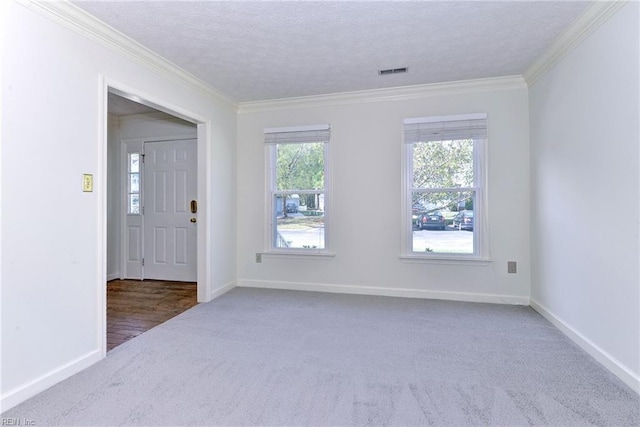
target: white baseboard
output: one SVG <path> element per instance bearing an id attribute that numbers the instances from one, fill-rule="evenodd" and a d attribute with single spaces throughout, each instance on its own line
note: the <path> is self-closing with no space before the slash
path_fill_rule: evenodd
<path id="1" fill-rule="evenodd" d="M 120 279 L 120 274 L 118 273 L 110 273 L 112 274 L 107 274 L 107 281 L 110 281 Z"/>
<path id="2" fill-rule="evenodd" d="M 210 301 L 224 294 L 232 289 L 236 287 L 236 282 L 232 281 L 221 287 L 214 290 L 210 292 L 209 297 L 209 301 Z"/>
<path id="3" fill-rule="evenodd" d="M 238 280 L 237 287 L 249 287 L 322 292 L 397 297 L 432 299 L 473 302 L 508 304 L 515 305 L 529 305 L 529 298 L 516 296 L 504 295 L 438 291 L 400 288 L 378 287 L 316 283 L 309 283 L 278 281 L 252 280 Z"/>
<path id="4" fill-rule="evenodd" d="M 580 347 L 621 380 L 637 393 L 640 394 L 640 376 L 635 374 L 623 364 L 579 332 L 563 320 L 551 312 L 535 300 L 531 298 L 530 305 L 533 309 L 544 317 Z"/>
<path id="5" fill-rule="evenodd" d="M 63 380 L 83 370 L 97 362 L 103 358 L 101 350 L 95 350 L 80 357 L 37 378 L 15 389 L 9 391 L 0 397 L 0 412 L 3 412 L 19 404 Z"/>

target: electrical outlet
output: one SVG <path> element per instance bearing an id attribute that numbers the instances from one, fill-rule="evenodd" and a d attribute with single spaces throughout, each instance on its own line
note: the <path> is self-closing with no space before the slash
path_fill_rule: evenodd
<path id="1" fill-rule="evenodd" d="M 256 253 L 255 258 L 255 262 L 258 263 L 262 263 L 262 254 L 260 253 Z"/>
<path id="2" fill-rule="evenodd" d="M 507 266 L 507 272 L 512 274 L 517 273 L 517 265 L 516 261 L 508 261 Z"/>

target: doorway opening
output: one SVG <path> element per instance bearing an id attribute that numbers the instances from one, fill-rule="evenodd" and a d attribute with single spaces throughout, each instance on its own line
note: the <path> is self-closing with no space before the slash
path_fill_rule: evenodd
<path id="1" fill-rule="evenodd" d="M 117 279 L 107 282 L 107 352 L 133 338 L 191 308 L 197 304 L 197 294 L 196 283 L 150 280 L 121 280 Z"/>
<path id="2" fill-rule="evenodd" d="M 194 306 L 206 293 L 205 284 L 198 276 L 198 260 L 204 255 L 198 252 L 197 239 L 203 235 L 198 223 L 198 200 L 199 177 L 205 174 L 198 174 L 198 147 L 204 143 L 195 120 L 185 120 L 185 115 L 173 115 L 170 110 L 154 108 L 155 104 L 147 103 L 138 97 L 126 94 L 116 89 L 108 88 L 106 132 L 107 136 L 106 273 L 104 348 L 108 351 L 155 326 Z"/>

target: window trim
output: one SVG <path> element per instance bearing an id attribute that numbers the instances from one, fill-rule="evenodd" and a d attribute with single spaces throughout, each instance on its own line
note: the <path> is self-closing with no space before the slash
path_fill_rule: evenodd
<path id="1" fill-rule="evenodd" d="M 331 238 L 329 230 L 331 229 L 332 191 L 331 166 L 332 162 L 330 137 L 323 143 L 324 161 L 324 186 L 322 190 L 277 190 L 276 179 L 276 151 L 277 143 L 265 143 L 265 220 L 264 249 L 262 254 L 266 256 L 272 256 L 296 258 L 312 257 L 323 258 L 331 258 L 336 255 L 331 249 Z M 324 193 L 324 248 L 289 248 L 275 247 L 275 219 L 273 213 L 275 209 L 274 202 L 276 194 L 291 192 L 296 194 L 313 193 Z M 330 125 L 319 125 L 273 128 L 265 128 L 263 133 L 292 132 L 299 132 L 330 131 Z"/>
<path id="2" fill-rule="evenodd" d="M 473 253 L 469 254 L 413 252 L 413 243 L 412 199 L 413 187 L 413 143 L 405 143 L 404 131 L 407 124 L 428 123 L 451 121 L 485 119 L 488 135 L 488 115 L 484 113 L 468 114 L 430 117 L 410 118 L 403 120 L 402 132 L 401 157 L 402 161 L 401 168 L 402 178 L 401 207 L 400 211 L 401 219 L 401 249 L 399 258 L 405 262 L 425 262 L 439 264 L 463 264 L 467 262 L 472 265 L 479 265 L 490 262 L 488 235 L 488 210 L 487 206 L 488 194 L 488 138 L 474 138 L 473 152 L 474 170 L 474 185 L 472 189 L 477 193 L 474 202 L 474 232 Z M 454 189 L 446 189 L 450 191 Z"/>

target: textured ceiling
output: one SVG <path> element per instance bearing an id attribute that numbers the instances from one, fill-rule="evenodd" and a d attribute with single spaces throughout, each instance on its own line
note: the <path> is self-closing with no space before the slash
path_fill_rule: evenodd
<path id="1" fill-rule="evenodd" d="M 78 6 L 237 101 L 252 101 L 441 82 L 522 74 L 527 68 L 573 20 L 583 12 L 589 2 L 567 1 L 475 1 L 469 2 L 447 1 L 202 1 L 155 1 L 72 1 Z M 378 69 L 408 67 L 408 73 L 379 76 Z"/>

